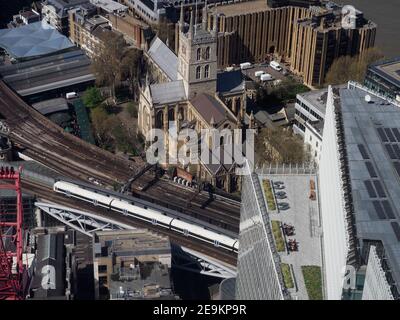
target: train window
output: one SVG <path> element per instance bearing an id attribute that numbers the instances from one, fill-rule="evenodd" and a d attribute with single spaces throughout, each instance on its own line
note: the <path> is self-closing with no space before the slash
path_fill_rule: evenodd
<path id="1" fill-rule="evenodd" d="M 69 191 L 65 191 L 67 192 L 65 193 L 67 197 L 71 197 L 71 195 Z"/>
<path id="2" fill-rule="evenodd" d="M 147 210 L 149 208 L 147 206 L 143 206 L 145 207 L 143 208 Z"/>
<path id="3" fill-rule="evenodd" d="M 167 215 L 164 211 L 163 214 L 164 216 L 168 216 Z"/>
<path id="4" fill-rule="evenodd" d="M 125 215 L 129 214 L 128 213 L 127 209 L 123 209 L 123 214 Z"/>
<path id="5" fill-rule="evenodd" d="M 98 201 L 95 199 L 94 198 L 93 203 L 95 206 L 98 204 Z"/>
<path id="6" fill-rule="evenodd" d="M 135 205 L 135 203 L 133 202 L 131 202 L 131 205 Z"/>
<path id="7" fill-rule="evenodd" d="M 157 220 L 156 219 L 152 219 L 152 223 L 153 225 L 157 225 Z"/>
<path id="8" fill-rule="evenodd" d="M 219 247 L 219 241 L 218 240 L 214 240 L 214 245 L 215 247 Z"/>
<path id="9" fill-rule="evenodd" d="M 189 235 L 189 231 L 186 229 L 184 229 L 183 232 L 184 235 L 187 236 Z"/>

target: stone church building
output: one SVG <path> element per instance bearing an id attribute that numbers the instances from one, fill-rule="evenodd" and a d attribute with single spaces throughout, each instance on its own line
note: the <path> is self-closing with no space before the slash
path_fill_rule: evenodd
<path id="1" fill-rule="evenodd" d="M 203 19 L 199 24 L 194 23 L 194 11 L 191 12 L 189 25 L 184 22 L 184 12 L 181 6 L 181 15 L 176 27 L 176 45 L 177 55 L 164 43 L 158 37 L 154 38 L 148 49 L 144 54 L 148 71 L 145 83 L 140 86 L 139 104 L 138 131 L 143 135 L 154 128 L 163 129 L 167 137 L 170 121 L 174 122 L 178 132 L 185 128 L 195 129 L 199 134 L 202 129 L 215 128 L 219 130 L 226 129 L 248 128 L 251 119 L 246 113 L 246 96 L 245 83 L 240 70 L 227 72 L 218 72 L 217 67 L 216 45 L 217 43 L 216 26 L 207 31 L 207 20 Z M 198 182 L 207 182 L 228 192 L 233 192 L 240 188 L 235 172 L 236 164 L 213 163 L 209 160 L 210 164 L 202 163 L 195 165 L 186 164 L 184 168 L 180 163 L 179 167 L 191 173 Z M 207 17 L 206 6 L 203 10 L 203 17 Z M 168 149 L 168 138 L 165 142 Z M 213 155 L 210 149 L 210 159 Z M 224 142 L 221 137 L 221 146 Z"/>

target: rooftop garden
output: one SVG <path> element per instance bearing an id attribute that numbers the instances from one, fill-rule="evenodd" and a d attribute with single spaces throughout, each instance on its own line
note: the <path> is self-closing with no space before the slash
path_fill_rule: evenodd
<path id="1" fill-rule="evenodd" d="M 285 251 L 285 242 L 283 238 L 280 226 L 280 222 L 275 220 L 272 220 L 271 223 L 276 246 L 278 252 L 282 252 Z"/>
<path id="2" fill-rule="evenodd" d="M 268 210 L 273 211 L 277 210 L 276 209 L 276 206 L 272 189 L 271 184 L 269 179 L 264 179 L 263 182 L 263 188 L 264 192 L 267 202 Z"/>
<path id="3" fill-rule="evenodd" d="M 309 299 L 312 300 L 321 300 L 323 299 L 322 288 L 322 280 L 321 267 L 317 266 L 303 266 L 301 267 Z"/>
<path id="4" fill-rule="evenodd" d="M 294 288 L 294 284 L 293 279 L 291 274 L 290 265 L 285 263 L 282 263 L 281 266 L 285 287 L 289 289 Z"/>

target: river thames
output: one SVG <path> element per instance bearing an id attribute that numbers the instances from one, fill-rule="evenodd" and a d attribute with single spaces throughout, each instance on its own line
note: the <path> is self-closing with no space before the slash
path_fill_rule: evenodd
<path id="1" fill-rule="evenodd" d="M 376 41 L 375 45 L 382 50 L 387 58 L 391 58 L 396 56 L 400 56 L 400 0 L 340 0 L 339 3 L 352 5 L 364 12 L 364 16 L 370 20 L 374 21 L 378 25 Z"/>

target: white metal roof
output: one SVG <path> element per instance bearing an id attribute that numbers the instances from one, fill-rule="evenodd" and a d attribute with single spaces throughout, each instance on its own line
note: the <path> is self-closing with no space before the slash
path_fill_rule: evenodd
<path id="1" fill-rule="evenodd" d="M 53 27 L 44 22 L 37 22 L 12 29 L 0 29 L 0 47 L 4 48 L 9 54 L 15 58 L 25 58 L 45 55 L 66 49 L 75 46 L 69 40 L 68 38 L 61 34 Z"/>

